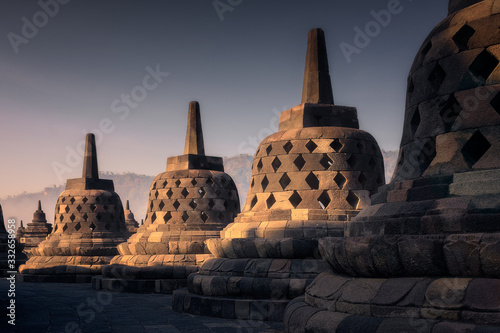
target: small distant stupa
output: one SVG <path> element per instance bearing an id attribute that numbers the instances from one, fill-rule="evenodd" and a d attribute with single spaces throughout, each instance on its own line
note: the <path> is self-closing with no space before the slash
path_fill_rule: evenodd
<path id="1" fill-rule="evenodd" d="M 136 233 L 139 226 L 138 222 L 135 219 L 135 217 L 133 213 L 130 209 L 129 200 L 126 201 L 126 206 L 124 214 L 125 214 L 125 223 L 127 228 L 130 233 Z"/>
<path id="2" fill-rule="evenodd" d="M 32 249 L 37 247 L 40 243 L 46 239 L 48 235 L 52 232 L 52 225 L 47 222 L 45 214 L 42 209 L 41 202 L 42 201 L 38 201 L 38 209 L 34 213 L 32 222 L 25 227 L 23 227 L 23 221 L 21 221 L 21 225 L 18 229 L 18 233 L 16 237 L 23 246 L 23 250 L 30 258 Z"/>

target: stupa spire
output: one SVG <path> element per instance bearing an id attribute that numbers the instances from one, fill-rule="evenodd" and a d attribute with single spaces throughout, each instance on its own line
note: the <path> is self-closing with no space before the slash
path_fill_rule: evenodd
<path id="1" fill-rule="evenodd" d="M 98 173 L 97 154 L 96 150 L 95 137 L 91 132 L 86 135 L 86 141 L 83 171 L 82 178 L 87 179 L 95 179 L 95 180 L 99 179 Z"/>
<path id="2" fill-rule="evenodd" d="M 322 29 L 316 28 L 309 31 L 308 40 L 305 71 L 304 76 L 302 99 L 302 103 L 327 104 L 334 104 L 332 88 L 329 70 L 328 60 L 324 33 Z"/>
<path id="3" fill-rule="evenodd" d="M 199 103 L 195 101 L 191 101 L 189 105 L 188 125 L 187 128 L 186 140 L 184 154 L 201 155 L 205 155 L 202 129 Z"/>
<path id="4" fill-rule="evenodd" d="M 41 202 L 41 200 L 39 200 L 38 203 L 38 211 L 42 211 Z"/>
<path id="5" fill-rule="evenodd" d="M 126 203 L 126 210 L 130 210 L 129 205 L 129 200 L 127 200 Z"/>

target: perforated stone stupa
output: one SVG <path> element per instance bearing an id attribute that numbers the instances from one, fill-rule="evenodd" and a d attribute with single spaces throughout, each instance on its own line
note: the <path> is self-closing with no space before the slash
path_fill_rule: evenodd
<path id="1" fill-rule="evenodd" d="M 48 235 L 52 232 L 52 225 L 47 222 L 46 217 L 41 205 L 41 201 L 38 201 L 38 209 L 34 213 L 32 222 L 28 223 L 26 227 L 24 227 L 21 220 L 21 226 L 18 230 L 19 234 L 15 236 L 23 247 L 23 252 L 27 254 L 30 258 L 32 249 L 37 247 L 40 243 L 46 239 Z"/>
<path id="2" fill-rule="evenodd" d="M 150 189 L 146 220 L 129 240 L 118 247 L 120 254 L 114 258 L 111 265 L 103 270 L 103 277 L 93 279 L 93 288 L 133 292 L 151 292 L 170 293 L 175 289 L 185 286 L 188 275 L 198 270 L 205 260 L 212 256 L 203 242 L 207 239 L 220 237 L 220 231 L 231 222 L 240 211 L 239 199 L 236 187 L 231 177 L 225 173 L 222 158 L 205 155 L 199 104 L 192 101 L 189 106 L 188 125 L 184 155 L 168 158 L 166 172 L 159 174 L 155 179 Z"/>
<path id="3" fill-rule="evenodd" d="M 72 179 L 67 180 L 66 189 L 60 195 L 56 204 L 54 226 L 51 234 L 35 248 L 31 250 L 31 256 L 24 266 L 20 266 L 21 280 L 28 282 L 89 282 L 92 275 L 100 274 L 103 266 L 109 263 L 113 256 L 118 253 L 116 246 L 126 240 L 130 235 L 125 225 L 123 207 L 118 194 L 114 192 L 113 180 L 99 179 L 95 138 L 93 134 L 87 134 L 82 178 Z"/>
<path id="4" fill-rule="evenodd" d="M 283 112 L 280 117 L 279 132 L 271 135 L 262 141 L 255 155 L 252 168 L 251 184 L 243 212 L 221 232 L 222 239 L 206 240 L 210 251 L 220 259 L 207 260 L 198 273 L 189 277 L 188 290 L 174 291 L 173 307 L 176 311 L 227 318 L 272 320 L 277 321 L 282 320 L 284 308 L 291 299 L 304 293 L 305 287 L 320 273 L 329 268 L 317 253 L 317 239 L 328 236 L 343 236 L 344 224 L 370 203 L 369 195 L 374 193 L 385 181 L 382 155 L 374 138 L 359 128 L 356 108 L 334 105 L 324 34 L 321 29 L 314 29 L 309 32 L 303 89 L 302 104 Z"/>
<path id="5" fill-rule="evenodd" d="M 308 289 L 304 297 L 291 302 L 286 312 L 285 323 L 288 332 L 500 332 L 500 37 L 500 2 L 491 0 L 477 1 L 456 1 L 449 2 L 449 16 L 432 31 L 419 50 L 409 74 L 405 122 L 398 165 L 391 183 L 383 187 L 372 198 L 372 205 L 364 209 L 346 228 L 346 238 L 326 238 L 320 241 L 320 251 L 333 271 L 319 276 Z"/>

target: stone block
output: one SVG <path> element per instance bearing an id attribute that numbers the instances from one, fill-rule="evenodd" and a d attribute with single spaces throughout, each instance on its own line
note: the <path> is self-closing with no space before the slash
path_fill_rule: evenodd
<path id="1" fill-rule="evenodd" d="M 407 236 L 405 237 L 401 237 L 398 246 L 400 258 L 406 274 L 412 276 L 424 276 L 426 275 L 437 276 L 445 274 L 445 262 L 442 249 L 443 245 L 443 239 L 437 236 L 435 237 Z"/>
<path id="2" fill-rule="evenodd" d="M 381 286 L 376 296 L 371 303 L 381 305 L 396 305 L 414 288 L 416 284 L 420 279 L 412 278 L 393 278 L 385 281 Z"/>
<path id="3" fill-rule="evenodd" d="M 371 253 L 373 260 L 374 265 L 376 272 L 382 276 L 398 276 L 403 271 L 403 267 L 401 261 L 399 257 L 398 242 L 398 237 L 394 236 L 385 236 L 381 237 L 373 237 L 373 244 L 371 249 Z"/>
<path id="4" fill-rule="evenodd" d="M 473 332 L 476 325 L 463 323 L 445 322 L 440 322 L 438 323 L 437 323 L 433 326 L 432 333 L 446 333 L 450 332 L 463 333 Z"/>
<path id="5" fill-rule="evenodd" d="M 480 246 L 481 246 L 480 254 L 481 268 L 484 274 L 491 276 L 500 277 L 500 255 L 499 257 L 500 249 L 500 235 L 496 233 L 494 234 L 486 234 L 482 237 Z"/>
<path id="6" fill-rule="evenodd" d="M 326 311 L 319 311 L 311 315 L 306 324 L 305 331 L 308 332 L 326 333 L 331 332 L 335 332 L 340 324 L 345 318 L 349 316 L 348 314 L 339 313 Z"/>
<path id="7" fill-rule="evenodd" d="M 235 319 L 249 319 L 250 317 L 250 306 L 251 300 L 247 300 L 239 299 L 235 301 Z"/>
<path id="8" fill-rule="evenodd" d="M 221 317 L 223 318 L 232 319 L 236 318 L 235 307 L 235 300 L 223 299 L 221 301 Z"/>
<path id="9" fill-rule="evenodd" d="M 472 310 L 479 311 L 489 311 L 500 312 L 500 279 L 488 279 L 478 278 L 471 280 L 467 288 L 465 295 L 465 305 Z"/>
<path id="10" fill-rule="evenodd" d="M 481 273 L 480 248 L 480 242 L 483 234 L 469 234 L 467 235 L 451 235 L 446 237 L 443 249 L 445 257 L 447 268 L 450 273 L 455 276 L 479 276 Z"/>
<path id="11" fill-rule="evenodd" d="M 419 333 L 430 333 L 435 323 L 434 321 L 427 320 L 423 319 L 403 318 L 395 318 L 393 319 L 387 319 L 382 321 L 378 327 L 376 331 L 377 333 L 390 332 L 396 332 Z"/>
<path id="12" fill-rule="evenodd" d="M 381 287 L 385 281 L 385 279 L 356 279 L 350 281 L 346 283 L 342 289 L 342 294 L 338 301 L 344 301 L 353 304 L 367 304 L 371 303 L 378 293 Z"/>
<path id="13" fill-rule="evenodd" d="M 460 316 L 460 311 L 458 310 L 441 309 L 431 308 L 422 308 L 420 312 L 422 317 L 426 319 L 444 320 L 457 321 L 459 320 Z"/>
<path id="14" fill-rule="evenodd" d="M 303 295 L 305 291 L 306 285 L 306 281 L 303 279 L 290 279 L 289 282 L 288 299 L 292 299 Z"/>
<path id="15" fill-rule="evenodd" d="M 383 321 L 383 319 L 354 315 L 352 315 L 345 318 L 338 326 L 337 331 L 340 332 L 356 332 L 373 333 L 377 333 L 379 327 Z M 379 332 L 384 332 L 383 330 Z"/>
<path id="16" fill-rule="evenodd" d="M 351 267 L 356 271 L 359 276 L 371 276 L 374 274 L 375 270 L 374 264 L 372 260 L 371 254 L 372 240 L 371 238 L 347 238 L 345 242 L 345 247 L 348 261 Z"/>
<path id="17" fill-rule="evenodd" d="M 465 293 L 471 279 L 461 278 L 441 278 L 443 279 L 438 279 L 432 282 L 429 286 L 426 293 L 426 300 L 432 307 L 442 309 L 460 309 L 464 307 L 465 297 Z"/>

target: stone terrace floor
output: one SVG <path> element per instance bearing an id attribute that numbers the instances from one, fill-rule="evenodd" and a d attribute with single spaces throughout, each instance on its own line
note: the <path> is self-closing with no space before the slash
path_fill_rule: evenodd
<path id="1" fill-rule="evenodd" d="M 114 293 L 92 290 L 90 284 L 25 283 L 16 281 L 16 323 L 15 328 L 7 323 L 6 309 L 9 299 L 7 295 L 8 283 L 7 279 L 0 279 L 0 300 L 1 312 L 0 332 L 27 332 L 31 333 L 58 332 L 118 332 L 122 333 L 133 332 L 225 332 L 245 333 L 262 332 L 280 332 L 283 328 L 282 323 L 260 322 L 244 320 L 228 320 L 177 313 L 171 308 L 172 295 L 146 294 Z"/>

